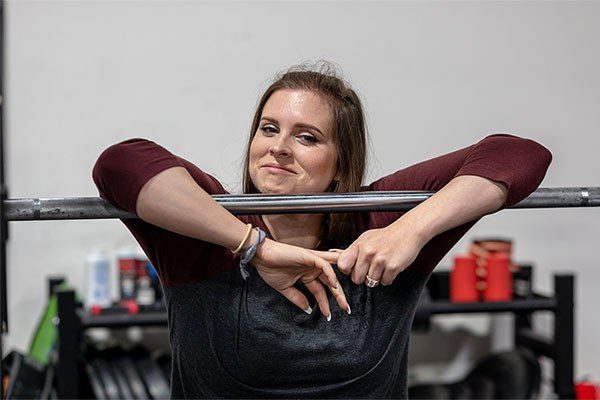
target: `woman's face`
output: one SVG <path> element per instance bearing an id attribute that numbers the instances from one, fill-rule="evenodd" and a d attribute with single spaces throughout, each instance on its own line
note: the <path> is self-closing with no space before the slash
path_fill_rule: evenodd
<path id="1" fill-rule="evenodd" d="M 300 193 L 325 192 L 336 175 L 337 152 L 333 139 L 331 110 L 325 99 L 319 95 L 307 90 L 282 89 L 273 93 L 264 106 L 259 124 L 250 146 L 249 169 L 251 179 L 256 188 L 263 193 Z"/>

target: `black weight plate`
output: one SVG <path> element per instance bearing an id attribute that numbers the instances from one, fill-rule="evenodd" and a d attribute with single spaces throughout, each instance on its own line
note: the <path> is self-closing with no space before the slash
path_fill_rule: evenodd
<path id="1" fill-rule="evenodd" d="M 132 393 L 126 378 L 118 366 L 114 362 L 115 358 L 111 358 L 113 359 L 106 360 L 108 366 L 109 366 L 112 373 L 115 378 L 115 382 L 116 382 L 122 397 L 120 398 L 129 399 L 133 399 L 133 393 Z"/>
<path id="2" fill-rule="evenodd" d="M 136 359 L 136 363 L 138 370 L 144 381 L 147 389 L 151 396 L 151 398 L 156 400 L 161 399 L 170 399 L 170 391 L 169 384 L 162 371 L 154 360 L 148 356 L 144 356 Z"/>
<path id="3" fill-rule="evenodd" d="M 121 371 L 123 375 L 126 379 L 132 392 L 133 398 L 138 399 L 150 399 L 144 383 L 137 370 L 134 363 L 131 358 L 127 356 L 123 356 L 113 360 L 114 365 L 118 367 Z"/>
<path id="4" fill-rule="evenodd" d="M 97 373 L 94 369 L 89 363 L 85 363 L 85 368 L 90 384 L 93 393 L 95 398 L 99 400 L 108 400 L 102 384 L 99 377 Z"/>
<path id="5" fill-rule="evenodd" d="M 160 356 L 155 360 L 163 372 L 164 376 L 169 382 L 171 378 L 171 359 L 170 355 L 164 354 Z"/>
<path id="6" fill-rule="evenodd" d="M 96 373 L 100 380 L 107 398 L 111 400 L 118 400 L 123 398 L 119 391 L 116 381 L 107 364 L 104 359 L 98 358 L 94 358 L 89 362 L 93 369 Z"/>

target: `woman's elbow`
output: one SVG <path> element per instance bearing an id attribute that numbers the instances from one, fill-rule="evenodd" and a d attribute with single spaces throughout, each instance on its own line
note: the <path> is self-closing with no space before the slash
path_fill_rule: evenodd
<path id="1" fill-rule="evenodd" d="M 552 161 L 552 153 L 543 145 L 531 139 L 521 137 L 506 133 L 499 133 L 490 135 L 484 138 L 483 142 L 488 140 L 497 142 L 497 148 L 504 148 L 503 153 L 514 156 L 516 161 L 526 161 L 528 165 L 534 167 L 533 170 L 541 172 L 544 175 Z"/>
<path id="2" fill-rule="evenodd" d="M 118 160 L 122 159 L 123 155 L 123 149 L 122 142 L 111 146 L 105 149 L 100 155 L 96 161 L 93 167 L 92 174 L 93 179 L 97 186 L 99 187 L 105 179 L 111 175 L 111 170 L 118 164 Z"/>
<path id="3" fill-rule="evenodd" d="M 547 170 L 551 163 L 553 158 L 552 154 L 549 149 L 538 143 L 537 143 L 540 149 L 539 148 L 539 153 L 540 153 L 539 157 L 544 166 L 544 170 Z"/>
<path id="4" fill-rule="evenodd" d="M 525 141 L 523 145 L 526 149 L 527 156 L 529 163 L 532 167 L 533 172 L 539 174 L 539 180 L 541 181 L 545 175 L 552 161 L 553 156 L 549 149 L 537 142 L 533 140 L 529 139 L 521 139 Z"/>
<path id="5" fill-rule="evenodd" d="M 131 159 L 133 150 L 134 150 L 136 143 L 146 142 L 148 140 L 136 138 L 135 139 L 131 139 L 112 145 L 104 150 L 97 159 L 92 170 L 92 177 L 97 187 L 101 189 L 103 184 L 110 180 L 117 179 L 123 170 L 123 166 Z"/>

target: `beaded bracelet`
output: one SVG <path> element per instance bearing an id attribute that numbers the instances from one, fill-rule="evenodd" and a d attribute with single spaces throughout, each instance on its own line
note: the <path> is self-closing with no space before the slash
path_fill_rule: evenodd
<path id="1" fill-rule="evenodd" d="M 248 239 L 252 230 L 252 226 L 249 222 L 247 225 L 246 223 L 247 229 L 247 230 L 243 238 L 240 243 L 236 249 L 232 251 L 233 254 L 237 254 L 242 248 L 245 243 Z"/>
<path id="2" fill-rule="evenodd" d="M 240 258 L 239 265 L 240 271 L 243 279 L 246 280 L 250 275 L 246 268 L 246 267 L 250 262 L 255 255 L 258 247 L 264 240 L 266 237 L 266 233 L 259 228 L 253 228 L 258 232 L 258 236 L 256 241 L 250 246 L 243 251 Z"/>

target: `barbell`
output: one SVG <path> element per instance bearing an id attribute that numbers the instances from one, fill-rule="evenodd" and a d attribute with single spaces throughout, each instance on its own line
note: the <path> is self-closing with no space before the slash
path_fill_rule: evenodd
<path id="1" fill-rule="evenodd" d="M 320 193 L 314 194 L 276 195 L 268 194 L 212 195 L 216 201 L 233 214 L 267 214 L 360 212 L 375 211 L 404 211 L 413 208 L 436 193 L 428 191 L 389 191 L 383 192 Z M 76 198 L 36 198 L 8 199 L 4 201 L 5 220 L 12 221 L 89 219 L 107 219 L 112 218 L 129 219 L 138 218 L 136 214 L 127 212 L 98 197 L 80 197 Z M 540 188 L 510 209 L 535 208 L 600 207 L 600 187 L 561 187 L 559 188 Z"/>

